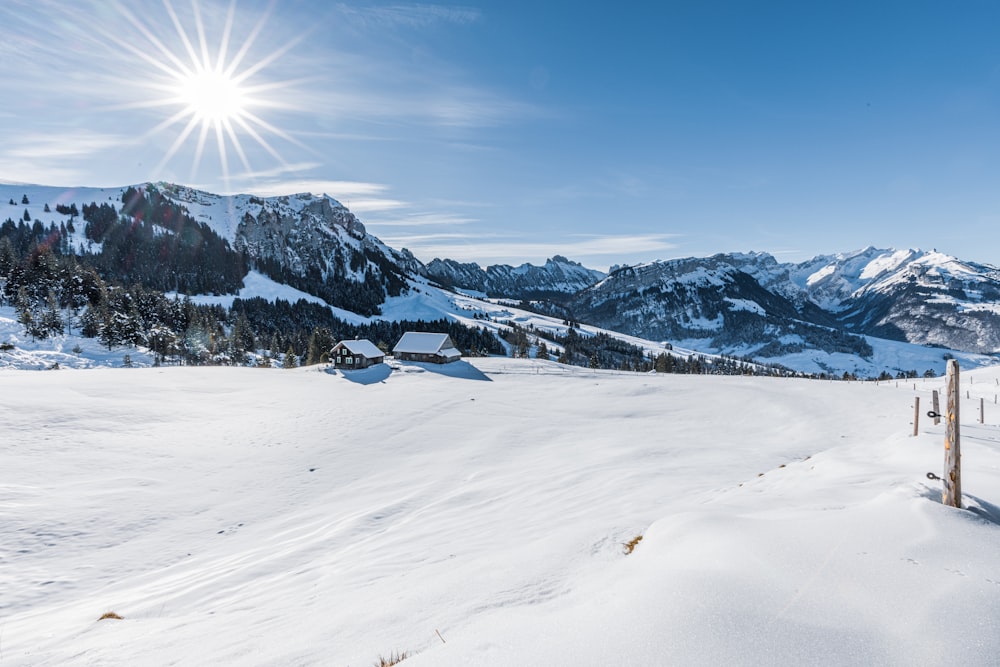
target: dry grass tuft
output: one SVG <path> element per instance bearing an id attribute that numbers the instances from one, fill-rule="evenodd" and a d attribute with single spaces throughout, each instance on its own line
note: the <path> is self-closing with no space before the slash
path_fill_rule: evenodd
<path id="1" fill-rule="evenodd" d="M 124 620 L 122 616 L 112 611 L 110 611 L 103 614 L 97 621 L 108 619 L 119 620 Z"/>
<path id="2" fill-rule="evenodd" d="M 632 553 L 637 545 L 644 537 L 640 534 L 623 544 L 624 554 L 628 555 Z"/>
<path id="3" fill-rule="evenodd" d="M 408 658 L 410 654 L 404 651 L 402 652 L 391 652 L 388 658 L 381 656 L 374 662 L 374 667 L 391 667 L 399 663 Z"/>

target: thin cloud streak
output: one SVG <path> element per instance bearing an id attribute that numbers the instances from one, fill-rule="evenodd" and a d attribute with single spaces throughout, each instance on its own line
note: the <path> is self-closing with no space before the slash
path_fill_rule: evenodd
<path id="1" fill-rule="evenodd" d="M 73 131 L 60 134 L 47 133 L 19 135 L 9 148 L 0 148 L 1 159 L 30 160 L 34 161 L 51 159 L 82 158 L 91 156 L 113 147 L 119 147 L 128 142 L 128 138 L 119 135 L 103 134 L 84 131 Z"/>
<path id="2" fill-rule="evenodd" d="M 335 180 L 311 179 L 300 179 L 298 180 L 284 180 L 276 182 L 264 183 L 255 188 L 255 194 L 268 197 L 288 195 L 301 193 L 326 194 L 343 202 L 354 199 L 370 201 L 379 200 L 377 196 L 385 192 L 389 189 L 386 185 L 377 183 Z M 352 200 L 351 210 L 356 210 Z M 386 199 L 382 201 L 392 202 L 396 200 Z"/>
<path id="3" fill-rule="evenodd" d="M 360 213 L 391 210 L 404 208 L 410 205 L 406 202 L 390 199 L 368 198 L 362 199 L 348 199 L 345 203 L 351 211 L 356 214 Z"/>
<path id="4" fill-rule="evenodd" d="M 492 242 L 482 235 L 454 233 L 433 234 L 387 235 L 381 239 L 395 247 L 405 247 L 424 260 L 436 257 L 453 259 L 459 261 L 483 263 L 489 261 L 519 264 L 525 261 L 542 261 L 555 255 L 562 255 L 579 261 L 588 258 L 596 259 L 611 256 L 615 257 L 641 253 L 655 253 L 673 249 L 678 246 L 669 240 L 680 235 L 675 234 L 615 235 L 585 237 L 563 242 L 533 242 L 498 239 Z"/>
<path id="5" fill-rule="evenodd" d="M 381 28 L 392 27 L 422 28 L 438 23 L 448 23 L 465 25 L 477 22 L 481 19 L 481 13 L 473 8 L 425 4 L 391 5 L 393 6 L 359 8 L 341 4 L 336 7 L 344 17 L 368 27 L 377 27 Z"/>
<path id="6" fill-rule="evenodd" d="M 384 227 L 416 227 L 471 224 L 479 221 L 478 219 L 451 213 L 426 212 L 409 214 L 404 217 L 392 219 L 368 219 L 365 224 L 370 229 L 378 229 Z"/>
<path id="7" fill-rule="evenodd" d="M 240 174 L 234 174 L 233 179 L 251 180 L 255 181 L 260 180 L 272 179 L 285 174 L 297 174 L 320 168 L 324 165 L 319 162 L 302 162 L 291 164 L 282 164 L 269 169 L 252 171 Z"/>

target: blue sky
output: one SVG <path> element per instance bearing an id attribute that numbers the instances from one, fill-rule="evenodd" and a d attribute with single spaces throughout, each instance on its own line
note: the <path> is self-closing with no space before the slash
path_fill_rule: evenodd
<path id="1" fill-rule="evenodd" d="M 789 262 L 868 246 L 936 248 L 964 259 L 1000 264 L 1000 39 L 1000 5 L 990 2 L 658 2 L 654 3 L 508 2 L 441 4 L 178 0 L 148 2 L 5 0 L 0 6 L 0 74 L 7 103 L 0 110 L 0 179 L 53 185 L 113 186 L 165 179 L 217 192 L 325 192 L 347 204 L 375 234 L 395 247 L 409 247 L 421 260 L 446 257 L 483 264 L 540 262 L 558 252 L 593 267 L 730 251 L 767 251 Z M 202 56 L 232 67 L 242 101 L 218 114 L 240 114 L 219 137 L 206 112 L 197 108 L 178 73 Z"/>

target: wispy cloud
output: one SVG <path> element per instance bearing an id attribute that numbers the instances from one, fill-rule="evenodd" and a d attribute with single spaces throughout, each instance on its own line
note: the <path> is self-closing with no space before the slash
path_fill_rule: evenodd
<path id="1" fill-rule="evenodd" d="M 321 162 L 300 162 L 291 164 L 281 164 L 269 169 L 235 174 L 233 176 L 233 180 L 261 180 L 270 179 L 287 174 L 297 174 L 313 170 L 323 166 Z"/>
<path id="2" fill-rule="evenodd" d="M 579 236 L 559 241 L 535 242 L 490 235 L 451 232 L 417 234 L 383 235 L 381 239 L 396 247 L 406 247 L 419 257 L 426 260 L 437 257 L 477 263 L 498 262 L 517 264 L 524 262 L 539 262 L 558 254 L 582 261 L 602 262 L 602 258 L 641 254 L 661 253 L 678 247 L 670 240 L 679 236 L 674 234 L 611 235 Z"/>
<path id="3" fill-rule="evenodd" d="M 338 199 L 373 199 L 389 190 L 388 186 L 384 184 L 365 182 L 338 180 L 312 179 L 285 179 L 261 184 L 255 191 L 263 196 L 275 196 L 307 192 L 315 194 L 327 194 Z"/>
<path id="4" fill-rule="evenodd" d="M 421 110 L 427 120 L 443 126 L 460 127 L 481 127 L 502 125 L 510 122 L 514 119 L 542 115 L 541 110 L 530 104 L 501 96 L 489 91 L 468 86 L 452 86 L 422 100 L 416 100 L 420 105 L 414 108 Z"/>
<path id="5" fill-rule="evenodd" d="M 336 7 L 341 14 L 350 19 L 368 26 L 376 26 L 381 28 L 402 26 L 410 28 L 430 26 L 437 23 L 466 24 L 475 23 L 481 19 L 481 13 L 474 8 L 427 4 L 401 4 L 382 7 L 358 7 L 341 4 Z"/>
<path id="6" fill-rule="evenodd" d="M 479 219 L 459 214 L 444 212 L 424 212 L 420 213 L 411 213 L 393 218 L 373 218 L 366 221 L 367 227 L 372 230 L 376 230 L 386 227 L 423 227 L 432 226 L 463 225 L 478 222 Z"/>
<path id="7" fill-rule="evenodd" d="M 101 134 L 88 131 L 69 131 L 60 133 L 33 133 L 10 138 L 6 144 L 0 144 L 0 155 L 8 159 L 25 160 L 37 160 L 87 158 L 111 148 L 125 145 L 131 140 L 124 136 L 109 134 Z"/>
<path id="8" fill-rule="evenodd" d="M 107 151 L 122 148 L 130 143 L 129 137 L 113 134 L 103 134 L 84 130 L 74 131 L 19 134 L 0 139 L 0 177 L 18 181 L 51 185 L 113 185 L 104 174 L 95 176 L 92 169 L 92 162 Z"/>

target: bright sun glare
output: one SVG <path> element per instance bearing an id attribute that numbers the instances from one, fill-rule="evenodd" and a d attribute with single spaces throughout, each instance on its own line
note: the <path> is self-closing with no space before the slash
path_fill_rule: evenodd
<path id="1" fill-rule="evenodd" d="M 244 114 L 244 105 L 246 97 L 238 82 L 224 72 L 217 70 L 204 70 L 185 75 L 179 82 L 178 93 L 190 114 L 203 122 L 229 122 L 237 119 Z"/>
<path id="2" fill-rule="evenodd" d="M 243 63 L 267 23 L 269 11 L 263 15 L 233 55 L 229 53 L 236 12 L 236 0 L 230 1 L 224 27 L 216 40 L 208 35 L 197 0 L 191 4 L 196 40 L 192 40 L 180 17 L 169 0 L 162 0 L 179 39 L 181 48 L 172 49 L 131 12 L 119 5 L 120 12 L 140 33 L 146 42 L 140 46 L 126 40 L 120 43 L 131 53 L 155 68 L 162 77 L 142 85 L 156 93 L 152 99 L 128 105 L 130 108 L 179 107 L 177 111 L 150 130 L 146 138 L 175 127 L 182 126 L 172 144 L 154 171 L 160 173 L 190 139 L 194 149 L 190 178 L 195 179 L 210 135 L 214 134 L 222 175 L 227 187 L 230 179 L 228 151 L 235 152 L 248 175 L 253 171 L 240 138 L 248 136 L 283 166 L 286 162 L 264 136 L 270 134 L 304 148 L 300 142 L 262 118 L 254 110 L 258 108 L 288 107 L 277 100 L 275 92 L 290 84 L 282 81 L 251 85 L 251 79 L 293 47 L 295 40 L 248 64 Z"/>

